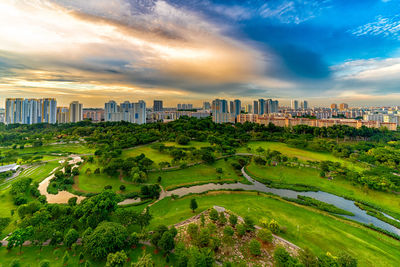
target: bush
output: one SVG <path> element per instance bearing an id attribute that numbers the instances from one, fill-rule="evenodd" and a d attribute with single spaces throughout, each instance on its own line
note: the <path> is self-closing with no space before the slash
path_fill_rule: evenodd
<path id="1" fill-rule="evenodd" d="M 21 265 L 20 261 L 18 260 L 20 259 L 14 259 L 10 262 L 9 266 L 12 267 L 20 267 Z"/>
<path id="2" fill-rule="evenodd" d="M 42 260 L 39 264 L 40 267 L 49 267 L 50 265 L 50 261 L 48 260 Z"/>
<path id="3" fill-rule="evenodd" d="M 236 215 L 232 214 L 229 216 L 229 222 L 233 228 L 234 227 L 235 227 L 237 223 L 238 219 L 238 217 Z"/>
<path id="4" fill-rule="evenodd" d="M 255 256 L 257 256 L 261 255 L 261 246 L 260 242 L 255 239 L 252 239 L 249 244 L 249 249 L 251 254 Z"/>
<path id="5" fill-rule="evenodd" d="M 138 233 L 136 232 L 132 232 L 130 236 L 130 245 L 136 247 L 139 245 L 140 238 L 139 237 Z"/>
<path id="6" fill-rule="evenodd" d="M 272 219 L 269 224 L 268 227 L 274 234 L 278 234 L 280 232 L 280 228 L 278 223 L 276 223 L 278 222 Z"/>
<path id="7" fill-rule="evenodd" d="M 257 237 L 264 243 L 271 243 L 273 239 L 273 237 L 271 231 L 267 229 L 260 229 L 257 233 Z"/>
<path id="8" fill-rule="evenodd" d="M 112 188 L 112 186 L 111 185 L 107 185 L 103 188 L 106 190 L 111 190 Z"/>
<path id="9" fill-rule="evenodd" d="M 125 252 L 123 250 L 118 252 L 108 254 L 107 259 L 106 266 L 109 267 L 122 267 L 127 260 L 128 258 Z"/>
<path id="10" fill-rule="evenodd" d="M 244 224 L 238 224 L 236 228 L 238 236 L 240 236 L 240 237 L 245 235 L 246 233 L 246 228 Z"/>
<path id="11" fill-rule="evenodd" d="M 222 212 L 219 214 L 218 223 L 221 225 L 225 225 L 227 221 L 227 220 L 225 216 L 224 212 Z"/>
<path id="12" fill-rule="evenodd" d="M 211 209 L 211 210 L 209 214 L 210 219 L 214 222 L 216 222 L 218 220 L 219 216 L 218 212 L 214 209 Z"/>
<path id="13" fill-rule="evenodd" d="M 234 230 L 231 226 L 228 226 L 224 227 L 224 235 L 230 237 L 232 237 L 234 234 Z"/>
<path id="14" fill-rule="evenodd" d="M 192 239 L 196 239 L 198 235 L 199 229 L 199 228 L 197 224 L 191 223 L 190 225 L 189 223 L 188 229 L 188 231 L 187 229 L 189 235 Z"/>
<path id="15" fill-rule="evenodd" d="M 180 145 L 185 145 L 189 144 L 190 140 L 190 138 L 186 136 L 182 135 L 181 135 L 176 138 L 176 142 Z"/>
<path id="16" fill-rule="evenodd" d="M 122 185 L 118 188 L 122 191 L 124 191 L 126 188 L 126 186 L 124 185 Z"/>
<path id="17" fill-rule="evenodd" d="M 70 229 L 65 236 L 64 241 L 65 245 L 69 248 L 71 248 L 72 244 L 74 244 L 78 238 L 79 236 L 78 232 L 74 229 Z"/>
<path id="18" fill-rule="evenodd" d="M 254 221 L 251 217 L 247 216 L 244 218 L 244 222 L 246 229 L 246 231 L 253 231 L 255 229 L 254 222 Z"/>

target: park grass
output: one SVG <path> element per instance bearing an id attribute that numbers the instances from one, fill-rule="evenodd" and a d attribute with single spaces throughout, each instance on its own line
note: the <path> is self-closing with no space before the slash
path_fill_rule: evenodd
<path id="1" fill-rule="evenodd" d="M 120 186 L 123 185 L 126 187 L 125 192 L 131 192 L 135 191 L 136 192 L 140 191 L 140 185 L 135 184 L 123 181 L 122 182 L 118 176 L 119 175 L 111 177 L 106 174 L 102 173 L 98 174 L 93 174 L 96 169 L 102 167 L 95 163 L 91 163 L 85 162 L 80 169 L 80 173 L 78 177 L 75 178 L 75 183 L 73 186 L 74 189 L 85 193 L 98 193 L 104 190 L 104 186 L 111 185 L 112 187 L 112 191 L 116 192 L 120 190 Z M 86 169 L 90 168 L 92 172 L 91 174 L 86 174 Z"/>
<path id="2" fill-rule="evenodd" d="M 353 170 L 362 171 L 363 169 L 362 167 L 351 162 L 347 160 L 336 157 L 328 152 L 318 152 L 312 151 L 296 148 L 291 147 L 284 143 L 277 142 L 259 141 L 251 141 L 246 145 L 252 150 L 248 151 L 246 147 L 240 147 L 237 152 L 240 153 L 250 153 L 259 154 L 256 151 L 257 148 L 261 147 L 266 150 L 269 149 L 278 151 L 287 156 L 291 157 L 295 157 L 304 162 L 309 161 L 327 161 L 338 162 Z"/>
<path id="3" fill-rule="evenodd" d="M 1 149 L 1 152 L 4 153 L 11 150 L 19 153 L 19 155 L 30 155 L 28 154 L 37 155 L 47 155 L 60 153 L 65 154 L 63 153 L 70 154 L 89 154 L 94 153 L 94 149 L 82 144 L 70 143 L 66 144 L 53 144 L 45 145 L 37 147 L 26 147 L 23 149 L 12 149 L 8 148 L 4 149 L 5 148 Z"/>
<path id="4" fill-rule="evenodd" d="M 154 218 L 151 222 L 150 229 L 160 224 L 174 224 L 194 216 L 189 207 L 190 200 L 195 197 L 199 207 L 195 214 L 217 205 L 224 207 L 241 216 L 250 216 L 257 221 L 264 217 L 276 220 L 281 226 L 285 226 L 287 230 L 282 237 L 303 248 L 308 247 L 315 253 L 319 255 L 328 251 L 336 255 L 343 251 L 347 252 L 358 259 L 359 266 L 397 266 L 400 259 L 400 252 L 398 248 L 400 242 L 382 234 L 369 229 L 356 223 L 332 216 L 326 213 L 317 211 L 308 207 L 303 207 L 283 201 L 277 198 L 251 192 L 234 192 L 211 192 L 206 195 L 195 195 L 174 200 L 170 198 L 163 199 L 152 206 L 150 211 Z"/>
<path id="5" fill-rule="evenodd" d="M 188 148 L 193 147 L 197 149 L 199 149 L 203 147 L 207 147 L 211 146 L 211 144 L 207 142 L 191 141 L 186 145 L 181 145 L 175 142 L 163 142 L 164 145 L 169 147 L 172 146 L 178 147 L 181 148 Z"/>
<path id="6" fill-rule="evenodd" d="M 388 210 L 397 214 L 400 216 L 400 195 L 369 189 L 358 184 L 354 184 L 347 180 L 340 178 L 329 180 L 325 178 L 321 178 L 318 170 L 312 168 L 302 167 L 287 167 L 282 165 L 274 166 L 261 166 L 251 162 L 246 168 L 247 173 L 255 179 L 261 182 L 265 179 L 270 181 L 293 185 L 296 184 L 301 184 L 311 186 L 318 188 L 322 191 L 352 199 L 355 199 L 370 203 L 385 210 Z"/>
<path id="7" fill-rule="evenodd" d="M 39 263 L 43 260 L 49 260 L 51 266 L 63 266 L 62 259 L 64 254 L 67 249 L 64 247 L 59 247 L 57 248 L 50 246 L 43 247 L 42 251 L 37 247 L 32 246 L 28 247 L 23 247 L 21 256 L 19 253 L 19 248 L 14 248 L 9 253 L 5 247 L 0 247 L 0 267 L 5 266 L 3 267 L 9 266 L 12 260 L 19 259 L 22 266 L 39 266 Z M 166 262 L 162 253 L 155 253 L 154 248 L 146 246 L 142 246 L 134 249 L 125 250 L 128 256 L 129 263 L 126 263 L 125 266 L 130 266 L 130 262 L 135 262 L 142 256 L 143 252 L 150 253 L 155 264 L 155 266 L 166 266 Z M 67 266 L 84 266 L 79 264 L 79 255 L 83 248 L 78 247 L 74 257 L 74 252 L 69 251 L 70 259 Z M 102 267 L 106 265 L 106 260 L 100 261 L 96 261 L 92 259 L 87 259 L 87 256 L 84 260 L 89 260 L 91 266 L 98 267 Z M 59 256 L 57 259 L 54 253 L 55 250 L 59 250 Z M 173 257 L 170 257 L 171 263 L 175 262 L 174 261 Z"/>
<path id="8" fill-rule="evenodd" d="M 158 163 L 163 162 L 171 162 L 173 158 L 172 156 L 171 156 L 167 153 L 162 153 L 152 147 L 152 144 L 148 144 L 150 145 L 145 145 L 123 150 L 121 157 L 126 159 L 126 158 L 139 156 L 139 155 L 143 153 L 146 157 L 151 159 L 154 163 L 153 166 L 154 168 L 158 168 Z"/>
<path id="9" fill-rule="evenodd" d="M 231 165 L 234 159 L 221 159 L 211 164 L 199 164 L 183 169 L 165 171 L 149 172 L 149 183 L 156 183 L 159 176 L 162 177 L 161 184 L 165 190 L 171 190 L 178 187 L 194 185 L 194 184 L 228 182 L 232 183 L 237 182 L 245 182 L 246 179 L 241 176 L 238 171 L 234 169 Z M 222 173 L 217 173 L 216 168 L 222 168 Z"/>

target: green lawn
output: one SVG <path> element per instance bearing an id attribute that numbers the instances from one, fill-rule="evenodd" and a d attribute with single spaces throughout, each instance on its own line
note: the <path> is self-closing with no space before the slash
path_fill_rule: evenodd
<path id="1" fill-rule="evenodd" d="M 139 191 L 141 186 L 125 182 L 121 182 L 118 176 L 111 177 L 103 173 L 98 174 L 94 174 L 95 169 L 102 167 L 95 163 L 89 163 L 85 162 L 81 168 L 78 178 L 75 178 L 75 185 L 72 187 L 76 190 L 81 191 L 88 193 L 97 193 L 103 191 L 105 186 L 110 185 L 112 186 L 112 190 L 115 192 L 121 190 L 118 188 L 122 185 L 126 186 L 125 192 Z M 86 170 L 90 168 L 93 174 L 86 174 Z"/>
<path id="2" fill-rule="evenodd" d="M 356 184 L 354 185 L 350 182 L 344 179 L 339 179 L 329 180 L 324 178 L 320 178 L 318 170 L 311 168 L 300 167 L 296 168 L 281 166 L 281 165 L 274 167 L 263 166 L 257 165 L 252 162 L 246 169 L 249 175 L 252 176 L 262 182 L 262 179 L 265 179 L 288 184 L 299 184 L 310 185 L 318 188 L 322 191 L 346 197 L 353 198 L 371 203 L 382 208 L 396 213 L 400 215 L 400 195 L 368 189 Z"/>
<path id="3" fill-rule="evenodd" d="M 248 147 L 252 150 L 249 152 L 246 147 L 242 147 L 238 149 L 237 153 L 252 153 L 259 154 L 256 151 L 257 148 L 261 147 L 266 150 L 269 149 L 278 151 L 287 156 L 292 157 L 296 157 L 302 161 L 329 161 L 338 162 L 345 165 L 349 168 L 357 170 L 362 170 L 362 166 L 355 165 L 349 161 L 336 157 L 331 154 L 327 152 L 317 152 L 306 150 L 290 147 L 284 143 L 277 142 L 257 141 L 253 141 L 248 143 Z"/>
<path id="4" fill-rule="evenodd" d="M 67 248 L 63 247 L 58 248 L 52 247 L 43 247 L 41 253 L 38 247 L 22 247 L 22 255 L 19 255 L 19 248 L 14 248 L 9 254 L 5 247 L 0 247 L 0 267 L 5 266 L 3 267 L 9 266 L 10 262 L 14 259 L 19 259 L 22 266 L 38 266 L 42 260 L 50 260 L 50 266 L 62 266 L 62 258 Z M 167 266 L 165 259 L 161 253 L 154 253 L 154 249 L 151 247 L 140 247 L 135 249 L 131 249 L 125 252 L 128 254 L 129 262 L 124 265 L 126 266 L 130 266 L 130 262 L 135 262 L 142 254 L 144 250 L 148 253 L 152 254 L 152 258 L 156 265 L 157 266 Z M 70 256 L 70 260 L 68 266 L 79 266 L 79 254 L 82 249 L 79 247 L 75 257 L 73 251 L 69 251 Z M 106 261 L 95 261 L 89 258 L 90 266 L 96 266 L 100 267 L 105 266 Z M 61 256 L 57 258 L 54 254 L 54 250 L 58 250 Z M 173 262 L 173 258 L 172 256 L 171 262 Z"/>
<path id="5" fill-rule="evenodd" d="M 200 149 L 202 147 L 206 147 L 211 146 L 210 143 L 206 142 L 192 141 L 190 141 L 189 144 L 185 145 L 181 145 L 175 142 L 164 142 L 163 144 L 166 146 L 172 146 L 185 148 L 194 147 L 197 149 Z"/>
<path id="6" fill-rule="evenodd" d="M 281 225 L 287 227 L 286 233 L 281 236 L 301 247 L 310 247 L 315 253 L 319 254 L 329 252 L 337 254 L 343 250 L 358 258 L 359 266 L 397 266 L 400 259 L 400 250 L 398 249 L 400 242 L 352 222 L 347 221 L 315 211 L 309 208 L 301 207 L 273 198 L 248 192 L 228 192 L 225 194 L 216 194 L 216 192 L 212 192 L 208 195 L 200 195 L 194 196 L 199 206 L 197 213 L 216 205 L 222 206 L 236 213 L 241 216 L 249 215 L 257 221 L 263 217 L 274 218 Z M 150 210 L 154 218 L 151 223 L 150 228 L 154 228 L 157 224 L 173 224 L 194 216 L 189 207 L 191 197 L 185 197 L 185 198 L 174 200 L 167 198 L 153 205 Z"/>
<path id="7" fill-rule="evenodd" d="M 161 184 L 166 190 L 170 190 L 174 188 L 186 185 L 190 185 L 203 183 L 210 182 L 227 182 L 246 181 L 242 176 L 239 176 L 237 171 L 235 171 L 231 165 L 232 159 L 228 159 L 226 162 L 223 158 L 210 165 L 208 164 L 201 164 L 190 167 L 183 169 L 173 170 L 169 171 L 155 172 L 149 172 L 149 183 L 156 183 L 159 176 L 162 176 Z M 217 173 L 216 168 L 221 168 L 223 173 Z"/>
<path id="8" fill-rule="evenodd" d="M 158 163 L 168 161 L 166 162 L 171 162 L 173 158 L 169 154 L 165 153 L 161 153 L 157 150 L 152 148 L 152 144 L 148 144 L 150 145 L 146 145 L 133 148 L 124 150 L 122 153 L 121 157 L 123 158 L 134 157 L 138 156 L 143 153 L 148 158 L 149 158 L 154 161 L 154 168 L 159 168 Z"/>

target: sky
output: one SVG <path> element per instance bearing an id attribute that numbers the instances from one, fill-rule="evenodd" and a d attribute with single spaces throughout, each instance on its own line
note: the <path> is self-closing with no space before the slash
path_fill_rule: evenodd
<path id="1" fill-rule="evenodd" d="M 320 106 L 335 102 L 346 102 L 353 106 L 400 105 L 400 0 L 199 0 L 0 0 L 0 106 L 4 106 L 4 98 L 9 97 L 56 97 L 60 106 L 79 99 L 86 107 L 102 107 L 106 101 L 145 100 L 151 107 L 153 99 L 163 99 L 166 106 L 173 106 L 179 103 L 192 103 L 200 105 L 202 101 L 217 98 L 240 99 L 244 102 L 260 98 L 276 98 L 283 104 L 288 104 L 291 99 L 308 100 L 311 105 Z"/>

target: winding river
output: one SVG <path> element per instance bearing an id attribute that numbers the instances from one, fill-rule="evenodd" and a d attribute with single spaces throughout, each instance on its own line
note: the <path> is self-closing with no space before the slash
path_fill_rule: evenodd
<path id="1" fill-rule="evenodd" d="M 270 188 L 263 184 L 255 180 L 247 174 L 242 167 L 242 175 L 251 183 L 251 185 L 239 183 L 231 184 L 207 184 L 180 188 L 169 191 L 162 191 L 160 195 L 159 200 L 173 195 L 182 196 L 192 193 L 202 193 L 211 190 L 237 189 L 249 191 L 257 191 L 274 194 L 283 197 L 296 198 L 300 195 L 314 198 L 320 201 L 330 204 L 354 214 L 353 216 L 339 215 L 361 223 L 370 224 L 395 234 L 400 235 L 400 229 L 367 214 L 367 212 L 357 207 L 353 201 L 328 193 L 321 191 L 314 192 L 314 191 L 301 192 L 285 189 L 280 189 Z M 78 197 L 78 203 L 85 198 L 66 191 L 61 191 L 56 195 L 50 194 L 46 191 L 50 181 L 54 176 L 53 174 L 40 183 L 39 188 L 40 193 L 46 196 L 49 203 L 67 203 L 68 199 L 72 197 Z M 125 205 L 140 202 L 140 199 L 126 199 L 118 204 L 120 205 Z M 72 160 L 69 163 L 75 164 L 82 159 L 78 156 L 74 156 Z M 383 213 L 387 218 L 393 218 L 390 216 Z"/>

